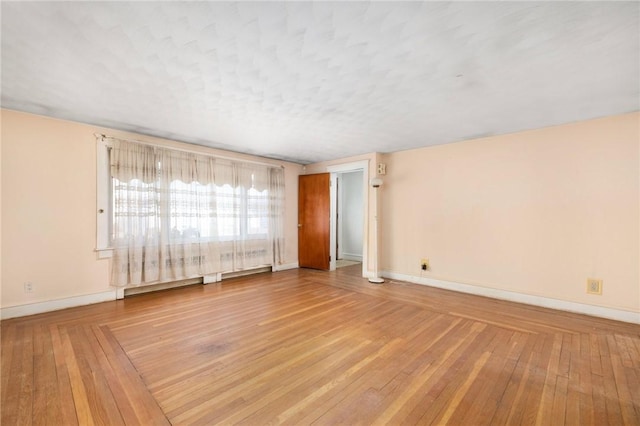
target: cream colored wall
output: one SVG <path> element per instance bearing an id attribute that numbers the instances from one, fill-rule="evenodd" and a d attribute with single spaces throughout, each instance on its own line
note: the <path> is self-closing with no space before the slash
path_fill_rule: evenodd
<path id="1" fill-rule="evenodd" d="M 371 178 L 378 162 L 388 163 L 381 193 L 381 269 L 420 277 L 419 260 L 428 256 L 432 269 L 422 276 L 562 300 L 640 312 L 640 114 L 636 113 L 574 124 L 384 155 L 372 154 L 309 165 L 304 173 L 324 172 L 328 166 L 368 160 Z M 2 109 L 0 149 L 0 251 L 0 305 L 4 307 L 109 291 L 109 260 L 98 260 L 95 253 L 96 158 L 95 132 L 181 147 L 185 144 Z M 297 179 L 302 167 L 291 163 L 285 164 L 286 192 L 285 242 L 287 263 L 297 262 Z M 603 296 L 585 294 L 586 277 L 604 279 Z M 372 191 L 369 187 L 368 232 L 373 224 Z M 231 153 L 188 145 L 190 149 L 226 155 Z M 32 281 L 35 292 L 25 295 L 22 283 Z M 240 154 L 230 154 L 238 158 L 257 159 Z"/>
<path id="2" fill-rule="evenodd" d="M 387 154 L 381 158 L 387 165 L 387 174 L 382 191 L 382 269 L 400 274 L 427 277 L 561 300 L 636 312 L 640 312 L 640 175 L 640 113 L 625 115 L 489 138 Z M 599 296 L 585 294 L 587 277 L 603 279 L 603 294 Z M 429 257 L 431 270 L 421 275 L 420 260 Z"/>
<path id="3" fill-rule="evenodd" d="M 3 260 L 2 251 L 2 201 L 2 150 L 3 152 L 2 145 L 2 120 L 0 114 L 0 306 L 1 308 L 2 294 L 2 258 Z"/>
<path id="4" fill-rule="evenodd" d="M 2 206 L 2 257 L 1 306 L 6 307 L 93 294 L 112 290 L 109 284 L 110 259 L 98 259 L 95 252 L 96 236 L 96 145 L 94 132 L 156 143 L 162 145 L 180 147 L 242 159 L 268 161 L 251 156 L 210 149 L 77 123 L 6 110 L 2 110 L 2 154 L 1 158 Z M 270 161 L 285 166 L 286 203 L 285 212 L 285 263 L 297 263 L 297 179 L 302 166 L 291 163 Z M 24 282 L 32 282 L 35 290 L 29 294 L 24 293 L 23 286 Z"/>
<path id="5" fill-rule="evenodd" d="M 109 290 L 108 277 L 108 261 L 96 261 L 95 248 L 95 205 L 96 143 L 91 143 L 92 129 L 81 125 L 2 110 L 2 117 L 2 187 L 3 202 L 2 207 L 2 238 L 4 250 L 2 260 L 2 307 L 11 306 L 101 292 Z M 33 282 L 33 292 L 25 295 L 23 287 L 24 282 Z"/>

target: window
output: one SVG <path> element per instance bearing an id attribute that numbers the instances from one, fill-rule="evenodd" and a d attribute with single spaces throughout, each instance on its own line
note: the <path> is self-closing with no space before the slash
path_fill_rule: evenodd
<path id="1" fill-rule="evenodd" d="M 171 236 L 173 240 L 184 238 L 189 240 L 198 239 L 203 239 L 205 240 L 214 238 L 216 234 L 213 229 L 212 222 L 212 218 L 214 214 L 210 201 L 211 197 L 215 197 L 215 193 L 210 185 L 203 185 L 197 182 L 186 183 L 176 180 L 170 183 L 169 198 L 169 207 L 168 226 L 171 231 Z"/>
<path id="2" fill-rule="evenodd" d="M 109 238 L 109 242 L 110 248 L 119 243 L 118 238 L 125 236 L 140 236 L 144 234 L 148 236 L 157 234 L 161 225 L 155 220 L 156 214 L 159 208 L 154 184 L 146 183 L 138 179 L 134 179 L 128 182 L 124 182 L 115 178 L 111 178 L 111 189 L 109 197 L 112 201 L 109 228 L 111 231 Z M 153 223 L 147 223 L 143 231 L 142 224 L 139 219 L 144 218 Z M 135 216 L 138 220 L 134 221 L 128 219 Z M 135 204 L 135 210 L 130 209 L 132 204 Z M 152 231 L 156 228 L 156 232 Z"/>
<path id="3" fill-rule="evenodd" d="M 267 190 L 259 191 L 254 188 L 247 190 L 243 188 L 234 188 L 228 184 L 220 186 L 211 184 L 205 185 L 195 182 L 188 184 L 176 180 L 170 184 L 170 209 L 171 213 L 169 226 L 175 238 L 182 235 L 192 238 L 198 238 L 211 240 L 217 238 L 223 241 L 246 239 L 266 239 L 268 235 L 269 218 Z M 198 208 L 194 211 L 190 206 L 192 197 L 198 200 Z"/>
<path id="4" fill-rule="evenodd" d="M 114 252 L 114 282 L 118 285 L 188 277 L 196 275 L 245 269 L 274 263 L 274 258 L 281 258 L 282 240 L 283 169 L 274 167 L 233 161 L 103 137 L 97 145 L 104 150 L 98 157 L 99 183 L 98 252 Z M 176 271 L 176 264 L 184 269 Z M 100 184 L 100 179 L 104 179 L 108 182 Z"/>
<path id="5" fill-rule="evenodd" d="M 247 215 L 247 226 L 246 231 L 248 236 L 266 238 L 268 231 L 268 194 L 267 190 L 260 192 L 254 188 L 250 188 L 247 193 Z"/>

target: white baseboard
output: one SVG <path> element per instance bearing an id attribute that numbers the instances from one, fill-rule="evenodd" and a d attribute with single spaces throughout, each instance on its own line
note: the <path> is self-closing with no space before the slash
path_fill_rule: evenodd
<path id="1" fill-rule="evenodd" d="M 116 300 L 125 298 L 125 287 L 119 287 L 112 290 L 104 292 L 53 300 L 0 308 L 0 319 L 6 319 L 31 315 L 80 306 Z M 273 266 L 272 271 L 281 271 L 298 268 L 298 262 Z M 216 274 L 215 282 L 221 281 L 221 274 Z M 213 282 L 210 276 L 208 282 Z"/>
<path id="2" fill-rule="evenodd" d="M 191 278 L 180 280 L 164 282 L 153 284 L 144 284 L 139 286 L 125 287 L 122 288 L 122 298 L 130 296 L 148 293 L 158 291 L 177 288 L 197 284 L 203 284 L 203 277 L 198 277 L 196 278 Z"/>
<path id="3" fill-rule="evenodd" d="M 212 274 L 203 276 L 203 284 L 208 284 L 220 282 L 222 279 L 222 273 L 216 273 Z"/>
<path id="4" fill-rule="evenodd" d="M 290 269 L 295 269 L 299 268 L 299 264 L 300 263 L 296 262 L 294 263 L 282 264 L 278 265 L 274 265 L 272 266 L 272 270 L 273 272 L 289 270 Z"/>
<path id="5" fill-rule="evenodd" d="M 109 291 L 98 293 L 53 300 L 22 305 L 0 308 L 0 319 L 6 319 L 31 315 L 58 310 L 67 308 L 117 300 L 117 289 Z"/>
<path id="6" fill-rule="evenodd" d="M 466 284 L 383 271 L 381 275 L 386 278 L 393 279 L 455 291 L 532 305 L 616 320 L 632 323 L 640 324 L 640 313 L 549 298 Z M 0 319 L 6 319 L 37 314 L 68 308 L 115 300 L 123 297 L 119 294 L 123 289 L 115 289 L 109 291 L 29 304 L 0 308 Z M 281 271 L 298 268 L 298 262 L 274 266 L 272 271 Z M 367 276 L 374 276 L 368 272 Z"/>
<path id="7" fill-rule="evenodd" d="M 362 262 L 362 255 L 355 254 L 343 253 L 342 255 L 342 259 L 351 261 L 355 261 Z"/>
<path id="8" fill-rule="evenodd" d="M 553 309 L 599 317 L 637 324 L 640 324 L 640 312 L 635 312 L 611 308 L 573 302 L 496 289 L 449 281 L 439 280 L 430 278 L 420 277 L 386 271 L 383 271 L 381 276 L 393 279 L 465 293 L 537 306 Z"/>

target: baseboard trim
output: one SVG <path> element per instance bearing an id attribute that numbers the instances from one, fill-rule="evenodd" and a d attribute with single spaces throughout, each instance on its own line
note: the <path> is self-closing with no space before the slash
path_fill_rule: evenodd
<path id="1" fill-rule="evenodd" d="M 554 309 L 610 319 L 632 323 L 640 324 L 640 313 L 549 298 L 477 286 L 449 281 L 407 275 L 387 271 L 383 271 L 381 275 L 388 278 L 460 292 Z M 105 292 L 21 305 L 0 308 L 0 320 L 31 315 L 63 309 L 115 300 L 122 297 L 118 295 L 119 288 Z M 281 271 L 298 268 L 298 262 L 274 266 L 272 271 Z"/>
<path id="2" fill-rule="evenodd" d="M 579 303 L 508 291 L 449 281 L 420 277 L 386 271 L 383 271 L 381 276 L 393 279 L 454 291 L 482 296 L 553 309 L 610 319 L 636 324 L 640 324 L 640 313 L 636 312 Z"/>
<path id="3" fill-rule="evenodd" d="M 362 255 L 355 254 L 343 253 L 342 255 L 342 259 L 351 261 L 355 261 L 362 262 Z"/>
<path id="4" fill-rule="evenodd" d="M 123 297 L 138 295 L 152 292 L 172 289 L 192 285 L 199 284 L 203 284 L 203 277 L 198 277 L 196 278 L 192 278 L 180 280 L 166 282 L 154 284 L 150 284 L 123 288 Z"/>
<path id="5" fill-rule="evenodd" d="M 0 320 L 31 315 L 59 310 L 74 307 L 117 300 L 117 289 L 98 293 L 40 302 L 22 305 L 6 307 L 0 308 Z"/>
<path id="6" fill-rule="evenodd" d="M 283 271 L 291 269 L 297 269 L 299 268 L 299 264 L 300 263 L 297 262 L 293 263 L 283 264 L 277 265 L 273 265 L 272 267 L 272 271 L 274 272 Z"/>
<path id="7" fill-rule="evenodd" d="M 131 290 L 123 287 L 119 287 L 105 292 L 46 301 L 27 304 L 0 308 L 0 320 L 32 315 L 64 309 L 109 301 L 113 301 L 125 298 L 125 290 Z M 272 268 L 273 272 L 299 268 L 298 262 L 279 265 L 274 265 Z M 262 270 L 252 271 L 253 273 L 267 271 L 267 267 Z M 142 291 L 132 291 L 131 294 Z M 202 277 L 198 280 L 202 283 Z M 189 284 L 196 282 L 192 280 Z M 251 271 L 244 271 L 250 274 Z M 152 291 L 152 288 L 147 291 Z"/>
<path id="8" fill-rule="evenodd" d="M 221 280 L 223 281 L 227 279 L 240 277 L 245 276 L 272 271 L 272 266 L 263 266 L 261 267 L 253 268 L 245 270 L 241 270 L 232 272 L 221 273 Z"/>

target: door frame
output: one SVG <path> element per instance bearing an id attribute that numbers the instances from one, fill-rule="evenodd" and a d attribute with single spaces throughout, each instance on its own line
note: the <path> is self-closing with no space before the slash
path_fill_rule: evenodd
<path id="1" fill-rule="evenodd" d="M 337 175 L 340 173 L 362 171 L 363 185 L 363 224 L 362 277 L 368 277 L 367 265 L 369 256 L 368 252 L 369 232 L 369 170 L 370 160 L 363 160 L 359 161 L 327 166 L 326 171 L 330 173 L 330 179 L 331 183 L 330 190 L 330 254 L 331 258 L 330 265 L 330 271 L 336 270 L 336 261 L 337 255 L 336 251 L 337 201 Z"/>

